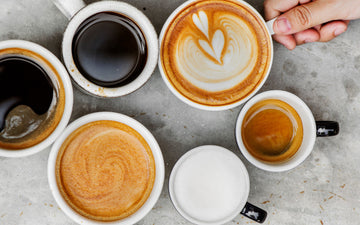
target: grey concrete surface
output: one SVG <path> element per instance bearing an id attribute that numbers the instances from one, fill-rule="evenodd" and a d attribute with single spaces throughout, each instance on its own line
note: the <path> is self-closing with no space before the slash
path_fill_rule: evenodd
<path id="1" fill-rule="evenodd" d="M 166 171 L 165 184 L 160 199 L 153 209 L 138 225 L 153 224 L 159 225 L 178 224 L 189 224 L 176 211 L 170 201 L 168 191 L 168 178 L 173 165 L 185 152 L 199 145 L 214 144 L 228 148 L 241 158 L 249 171 L 251 186 L 249 201 L 268 211 L 268 218 L 264 224 L 275 225 L 300 225 L 304 224 L 335 225 L 359 224 L 360 218 L 360 95 L 360 21 L 352 21 L 347 32 L 329 43 L 317 43 L 307 44 L 290 51 L 275 43 L 274 63 L 269 78 L 260 92 L 275 89 L 290 91 L 304 100 L 309 106 L 317 120 L 339 120 L 341 130 L 338 136 L 330 138 L 318 138 L 312 153 L 300 166 L 288 172 L 272 173 L 258 169 L 247 162 L 238 149 L 234 134 L 235 122 L 241 106 L 234 109 L 220 112 L 210 112 L 194 109 L 178 100 L 166 87 L 157 68 L 145 86 L 130 95 L 112 99 L 99 99 L 80 92 L 74 85 L 74 108 L 71 120 L 92 112 L 103 111 L 112 111 L 131 116 L 146 126 L 158 140 L 164 156 Z M 30 157 L 16 159 L 0 158 L 0 225 L 75 225 L 58 207 L 49 189 L 46 171 L 49 148 Z M 29 40 L 44 46 L 60 58 L 61 39 L 68 21 L 49 0 L 0 0 L 0 40 L 15 39 Z M 178 0 L 124 0 L 142 10 L 152 21 L 158 33 L 170 12 L 184 1 Z M 239 215 L 228 224 L 252 224 L 253 222 Z M 248 1 L 261 12 L 263 11 L 262 0 Z M 95 2 L 90 0 L 85 3 Z"/>

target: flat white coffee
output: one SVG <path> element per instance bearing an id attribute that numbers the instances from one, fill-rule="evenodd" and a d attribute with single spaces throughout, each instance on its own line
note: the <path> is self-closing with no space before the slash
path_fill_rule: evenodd
<path id="1" fill-rule="evenodd" d="M 187 219 L 192 222 L 200 224 L 207 223 L 221 223 L 229 221 L 239 213 L 246 203 L 249 191 L 249 181 L 247 171 L 239 158 L 233 153 L 221 147 L 215 146 L 201 146 L 189 152 L 182 157 L 175 166 L 170 177 L 170 192 L 171 198 L 175 206 L 182 215 Z"/>

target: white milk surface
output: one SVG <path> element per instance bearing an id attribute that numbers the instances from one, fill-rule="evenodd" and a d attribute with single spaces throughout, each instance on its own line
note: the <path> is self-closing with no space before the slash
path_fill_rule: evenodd
<path id="1" fill-rule="evenodd" d="M 205 146 L 205 148 L 195 150 L 188 154 L 178 162 L 178 166 L 174 168 L 172 185 L 173 199 L 175 205 L 183 216 L 192 219 L 201 223 L 215 223 L 229 219 L 230 220 L 240 212 L 246 202 L 249 190 L 249 184 L 247 172 L 240 159 L 233 153 L 220 147 L 216 148 L 212 146 Z"/>

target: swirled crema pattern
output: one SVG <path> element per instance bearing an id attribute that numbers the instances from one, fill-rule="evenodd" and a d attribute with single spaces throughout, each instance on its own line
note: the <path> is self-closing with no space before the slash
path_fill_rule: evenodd
<path id="1" fill-rule="evenodd" d="M 150 147 L 142 136 L 132 128 L 122 123 L 111 121 L 98 121 L 87 124 L 72 133 L 63 144 L 58 156 L 56 168 L 56 172 L 57 182 L 61 193 L 64 198 L 73 209 L 85 217 L 96 220 L 105 221 L 112 221 L 124 218 L 132 214 L 142 206 L 150 194 L 152 189 L 155 177 L 155 166 L 153 157 Z"/>
<path id="2" fill-rule="evenodd" d="M 173 86 L 185 96 L 194 101 L 202 104 L 217 105 L 231 103 L 247 96 L 263 79 L 269 66 L 270 51 L 268 34 L 258 18 L 245 8 L 234 1 L 200 1 L 185 9 L 173 21 L 164 37 L 162 48 L 162 65 Z"/>

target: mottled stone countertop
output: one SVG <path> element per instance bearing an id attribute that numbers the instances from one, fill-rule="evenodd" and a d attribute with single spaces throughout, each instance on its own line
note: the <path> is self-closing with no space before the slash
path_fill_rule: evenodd
<path id="1" fill-rule="evenodd" d="M 276 225 L 298 225 L 305 224 L 334 225 L 359 224 L 360 216 L 360 143 L 360 21 L 352 21 L 347 32 L 329 43 L 315 43 L 303 45 L 290 52 L 275 42 L 274 61 L 270 75 L 260 92 L 275 89 L 285 90 L 296 94 L 307 103 L 317 120 L 335 120 L 339 122 L 341 130 L 339 136 L 328 138 L 317 138 L 312 154 L 300 166 L 288 172 L 272 173 L 260 170 L 249 163 L 241 154 L 237 146 L 234 134 L 235 121 L 242 106 L 220 112 L 207 112 L 190 107 L 179 100 L 169 91 L 162 79 L 157 68 L 149 80 L 142 88 L 127 96 L 111 99 L 100 99 L 85 94 L 74 86 L 74 106 L 71 121 L 92 112 L 105 111 L 119 112 L 134 118 L 143 124 L 153 133 L 163 152 L 166 171 L 165 184 L 159 200 L 153 209 L 139 224 L 154 224 L 158 225 L 179 224 L 188 224 L 173 207 L 168 195 L 168 180 L 170 172 L 175 163 L 185 152 L 199 145 L 212 144 L 222 146 L 231 150 L 241 158 L 248 170 L 251 184 L 248 201 L 269 211 L 265 224 Z M 0 158 L 0 225 L 53 225 L 76 224 L 61 211 L 50 192 L 47 177 L 47 161 L 50 150 L 46 149 L 40 153 L 24 158 Z M 60 58 L 62 35 L 68 22 L 50 0 L 0 0 L 0 40 L 21 39 L 32 41 L 47 48 Z M 144 12 L 151 19 L 158 33 L 169 14 L 184 0 L 125 0 Z M 228 224 L 249 224 L 253 222 L 239 215 Z M 263 12 L 262 0 L 249 1 L 259 12 Z M 90 3 L 95 1 L 84 1 Z"/>

